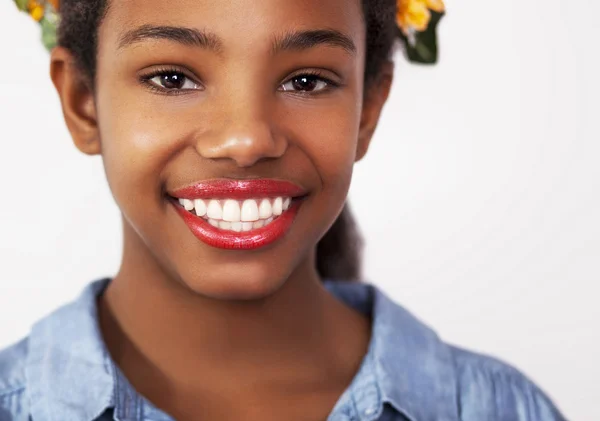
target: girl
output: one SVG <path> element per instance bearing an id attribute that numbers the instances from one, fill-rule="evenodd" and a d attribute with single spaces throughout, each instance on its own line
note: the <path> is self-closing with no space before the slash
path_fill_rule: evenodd
<path id="1" fill-rule="evenodd" d="M 51 52 L 51 76 L 61 100 L 65 120 L 76 146 L 85 154 L 102 156 L 108 183 L 123 216 L 124 246 L 121 266 L 115 277 L 93 281 L 76 300 L 36 323 L 28 337 L 0 353 L 0 420 L 68 421 L 121 420 L 224 420 L 547 421 L 564 419 L 546 395 L 518 371 L 496 360 L 445 344 L 429 329 L 373 285 L 348 282 L 359 277 L 356 235 L 345 203 L 354 163 L 365 155 L 390 89 L 394 67 L 389 59 L 396 37 L 405 40 L 411 60 L 435 61 L 434 29 L 443 9 L 442 1 L 348 0 L 168 0 L 62 0 L 57 45 Z M 52 47 L 56 2 L 18 2 L 43 24 L 46 44 Z"/>

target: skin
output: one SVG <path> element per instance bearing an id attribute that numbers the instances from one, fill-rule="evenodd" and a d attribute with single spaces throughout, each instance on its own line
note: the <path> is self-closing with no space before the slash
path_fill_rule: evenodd
<path id="1" fill-rule="evenodd" d="M 354 163 L 365 155 L 392 82 L 392 63 L 388 63 L 366 96 L 364 91 L 365 29 L 360 2 L 344 0 L 230 0 L 131 0 L 112 4 L 100 28 L 96 85 L 92 88 L 75 66 L 69 50 L 59 47 L 52 50 L 51 76 L 61 100 L 65 119 L 76 146 L 85 154 L 102 156 L 108 183 L 122 214 L 124 247 L 120 270 L 98 301 L 101 329 L 110 354 L 132 384 L 145 397 L 178 420 L 324 420 L 356 373 L 369 345 L 371 321 L 326 292 L 315 269 L 315 246 L 335 220 L 346 199 Z M 265 248 L 249 251 L 214 249 L 195 238 L 164 196 L 167 192 L 197 181 L 218 178 L 264 178 L 290 179 L 309 192 L 288 235 Z M 178 26 L 208 31 L 219 37 L 222 46 L 218 52 L 165 39 L 147 39 L 119 48 L 124 32 L 146 24 Z M 292 30 L 333 29 L 351 38 L 356 52 L 326 44 L 273 54 L 270 44 L 275 37 Z M 159 67 L 178 68 L 199 86 L 178 95 L 164 95 L 140 83 L 139 76 Z M 292 77 L 317 69 L 324 76 L 342 84 L 313 92 L 281 90 Z"/>

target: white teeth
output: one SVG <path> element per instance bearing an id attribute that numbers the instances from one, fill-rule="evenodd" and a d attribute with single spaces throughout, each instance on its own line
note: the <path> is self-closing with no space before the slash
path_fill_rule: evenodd
<path id="1" fill-rule="evenodd" d="M 279 216 L 277 215 L 281 215 L 283 211 L 283 200 L 281 197 L 277 197 L 274 201 L 273 206 L 273 214 Z"/>
<path id="2" fill-rule="evenodd" d="M 244 201 L 241 209 L 241 221 L 248 222 L 253 222 L 259 220 L 259 211 L 258 206 L 255 200 L 250 199 Z"/>
<path id="3" fill-rule="evenodd" d="M 196 214 L 201 217 L 207 214 L 207 207 L 205 202 L 201 199 L 196 199 L 194 202 L 194 206 Z"/>
<path id="4" fill-rule="evenodd" d="M 187 210 L 189 211 L 193 209 L 194 209 L 194 202 L 188 199 L 179 199 L 180 204 Z"/>
<path id="5" fill-rule="evenodd" d="M 217 219 L 222 219 L 223 214 L 221 206 L 217 200 L 211 200 L 209 203 L 207 210 L 207 214 L 208 218 Z"/>
<path id="6" fill-rule="evenodd" d="M 259 211 L 259 215 L 261 219 L 266 219 L 272 216 L 272 207 L 270 201 L 267 199 L 263 199 L 260 204 Z"/>
<path id="7" fill-rule="evenodd" d="M 226 200 L 223 207 L 223 220 L 233 222 L 240 222 L 240 207 L 238 202 L 234 200 Z"/>
<path id="8" fill-rule="evenodd" d="M 282 213 L 290 208 L 292 200 L 290 197 L 279 197 L 272 199 L 267 198 L 261 199 L 249 199 L 242 201 L 231 199 L 224 199 L 220 200 L 214 199 L 197 199 L 193 200 L 189 199 L 177 199 L 183 208 L 194 213 L 199 217 L 203 217 L 210 225 L 223 230 L 238 232 L 246 232 L 262 228 L 268 225 Z"/>

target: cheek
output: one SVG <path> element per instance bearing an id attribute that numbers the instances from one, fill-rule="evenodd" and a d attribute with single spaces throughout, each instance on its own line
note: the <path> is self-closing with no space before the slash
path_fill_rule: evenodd
<path id="1" fill-rule="evenodd" d="M 324 190 L 329 190 L 329 194 L 335 193 L 331 190 L 343 190 L 344 196 L 349 184 L 356 155 L 359 121 L 359 107 L 350 105 L 353 101 L 346 101 L 339 105 L 330 107 L 320 112 L 316 111 L 307 121 L 314 121 L 314 124 L 302 124 L 302 133 L 298 138 L 300 144 L 316 168 L 322 181 Z"/>
<path id="2" fill-rule="evenodd" d="M 140 101 L 139 95 L 128 96 L 121 91 L 112 93 L 106 89 L 103 96 L 98 97 L 98 106 L 103 159 L 108 181 L 114 196 L 120 202 L 119 198 L 130 197 L 139 193 L 140 197 L 159 197 L 160 192 L 162 171 L 168 161 L 184 147 L 189 136 L 189 125 L 175 107 L 163 108 L 155 103 Z"/>

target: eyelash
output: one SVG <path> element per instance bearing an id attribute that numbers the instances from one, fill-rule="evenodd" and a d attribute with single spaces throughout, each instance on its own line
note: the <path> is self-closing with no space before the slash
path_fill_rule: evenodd
<path id="1" fill-rule="evenodd" d="M 188 93 L 195 90 L 185 89 L 167 89 L 156 85 L 156 84 L 150 81 L 157 76 L 162 76 L 176 74 L 182 75 L 182 76 L 198 85 L 201 85 L 195 81 L 194 78 L 190 76 L 180 68 L 172 67 L 166 67 L 164 68 L 158 68 L 146 74 L 139 76 L 140 83 L 153 92 L 165 95 L 180 95 Z"/>
<path id="2" fill-rule="evenodd" d="M 139 76 L 140 83 L 153 92 L 165 95 L 184 95 L 197 89 L 169 89 L 158 86 L 150 80 L 156 77 L 175 74 L 179 74 L 196 84 L 202 86 L 184 71 L 181 68 L 169 67 L 167 68 L 159 68 L 154 70 L 147 74 Z M 324 76 L 322 72 L 318 70 L 307 70 L 294 75 L 285 80 L 280 87 L 300 77 L 306 77 L 315 78 L 319 81 L 325 82 L 328 86 L 318 91 L 282 91 L 302 96 L 313 96 L 325 93 L 333 89 L 341 87 L 342 84 Z"/>
<path id="3" fill-rule="evenodd" d="M 342 84 L 331 79 L 323 75 L 323 72 L 315 69 L 303 71 L 292 76 L 287 79 L 280 86 L 284 85 L 292 81 L 297 78 L 302 77 L 313 77 L 320 81 L 324 81 L 327 85 L 324 89 L 317 91 L 313 92 L 299 91 L 283 91 L 286 92 L 290 92 L 296 95 L 305 96 L 312 96 L 324 94 L 333 89 L 338 88 L 342 86 Z"/>

